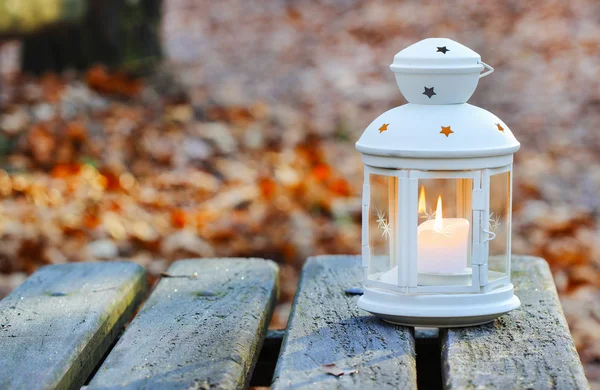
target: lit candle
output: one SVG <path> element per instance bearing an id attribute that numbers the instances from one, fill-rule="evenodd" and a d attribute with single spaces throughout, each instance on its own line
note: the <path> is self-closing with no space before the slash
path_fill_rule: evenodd
<path id="1" fill-rule="evenodd" d="M 442 200 L 440 195 L 437 204 L 435 219 L 426 221 L 418 226 L 418 271 L 421 273 L 463 273 L 467 267 L 469 224 L 468 220 L 461 218 L 443 218 L 442 213 Z"/>

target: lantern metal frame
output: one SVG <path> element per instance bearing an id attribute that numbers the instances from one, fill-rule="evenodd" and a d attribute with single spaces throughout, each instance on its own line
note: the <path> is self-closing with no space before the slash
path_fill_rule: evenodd
<path id="1" fill-rule="evenodd" d="M 425 166 L 431 169 L 391 169 L 364 165 L 362 217 L 362 262 L 364 270 L 364 285 L 366 293 L 359 301 L 359 306 L 382 317 L 387 321 L 398 324 L 442 327 L 476 325 L 487 322 L 518 307 L 521 303 L 513 293 L 513 287 L 510 281 L 510 237 L 508 237 L 506 266 L 507 274 L 489 282 L 489 249 L 490 233 L 482 224 L 490 218 L 490 178 L 501 173 L 509 173 L 511 189 L 513 167 L 512 163 L 503 166 L 469 170 L 446 170 L 439 166 L 432 171 L 432 160 L 420 160 L 423 164 L 418 164 L 417 160 L 411 159 L 414 167 Z M 464 194 L 456 196 L 471 207 L 473 214 L 471 230 L 471 276 L 469 285 L 419 285 L 417 265 L 418 179 L 472 179 L 471 190 L 459 187 L 458 191 Z M 368 279 L 368 268 L 371 263 L 371 249 L 369 245 L 370 185 L 370 174 L 396 178 L 397 198 L 395 211 L 397 219 L 395 233 L 396 245 L 406 252 L 395 255 L 398 266 L 398 285 Z M 508 232 L 511 228 L 512 211 L 508 209 Z M 461 166 L 461 162 L 455 159 L 453 166 Z M 512 190 L 509 190 L 509 202 L 512 203 Z M 443 304 L 434 304 L 440 300 Z"/>
<path id="2" fill-rule="evenodd" d="M 494 70 L 480 61 L 480 55 L 450 39 L 434 38 L 419 42 L 397 54 L 391 67 L 398 85 L 409 103 L 387 111 L 370 124 L 355 146 L 363 156 L 364 172 L 362 214 L 362 258 L 364 270 L 364 295 L 358 300 L 358 306 L 394 324 L 442 327 L 479 325 L 521 306 L 510 281 L 511 245 L 513 156 L 520 146 L 504 122 L 489 112 L 466 103 L 476 87 L 479 78 Z M 418 209 L 419 179 L 453 179 L 456 183 L 456 214 L 470 217 L 467 266 L 470 258 L 470 273 L 436 274 L 419 273 L 418 239 L 419 215 Z M 388 272 L 398 266 L 397 280 L 392 284 L 370 278 L 369 268 L 373 261 L 370 244 L 371 175 L 393 178 L 388 184 L 387 199 L 392 235 L 387 256 Z M 506 186 L 505 243 L 502 271 L 490 270 L 490 242 L 497 235 L 490 230 L 491 188 L 492 176 L 508 173 Z M 434 47 L 447 46 L 455 55 L 439 57 Z M 427 94 L 429 85 L 435 86 L 439 97 L 437 101 Z M 418 89 L 425 84 L 425 93 Z M 479 75 L 486 67 L 489 71 Z M 449 134 L 443 132 L 451 127 Z"/>
<path id="3" fill-rule="evenodd" d="M 488 282 L 488 275 L 489 243 L 496 234 L 483 228 L 482 221 L 489 220 L 490 212 L 490 178 L 501 173 L 509 173 L 512 183 L 512 164 L 503 167 L 488 169 L 468 171 L 433 171 L 411 170 L 391 170 L 367 166 L 364 168 L 363 199 L 369 200 L 371 196 L 370 189 L 370 174 L 376 174 L 382 176 L 397 178 L 398 196 L 392 197 L 398 199 L 397 204 L 394 210 L 396 214 L 404 216 L 403 220 L 397 219 L 396 244 L 409 250 L 404 256 L 409 259 L 399 271 L 397 286 L 382 282 L 370 280 L 365 273 L 365 286 L 384 288 L 406 293 L 465 292 L 486 292 L 498 286 L 510 283 L 509 275 L 497 278 L 492 282 Z M 471 179 L 473 183 L 470 196 L 465 188 L 459 188 L 460 194 L 456 197 L 461 199 L 465 208 L 469 204 L 473 213 L 479 213 L 473 220 L 471 246 L 471 264 L 478 266 L 478 272 L 472 272 L 471 284 L 459 286 L 446 285 L 434 286 L 419 286 L 416 281 L 418 273 L 416 269 L 417 261 L 416 246 L 412 245 L 416 240 L 418 185 L 418 179 Z M 370 211 L 370 202 L 363 202 L 362 224 L 368 227 L 362 230 L 362 239 L 364 243 L 362 247 L 362 262 L 364 267 L 368 267 L 371 261 L 368 220 Z M 507 268 L 510 269 L 510 254 L 511 240 L 509 236 L 507 252 Z M 508 215 L 508 229 L 510 232 L 512 215 Z M 482 233 L 490 236 L 482 239 Z M 400 187 L 404 187 L 406 191 L 400 191 Z"/>

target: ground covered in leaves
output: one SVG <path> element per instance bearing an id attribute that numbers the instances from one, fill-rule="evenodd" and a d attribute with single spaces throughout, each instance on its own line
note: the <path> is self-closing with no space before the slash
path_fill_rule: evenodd
<path id="1" fill-rule="evenodd" d="M 497 72 L 482 80 L 471 102 L 495 113 L 508 124 L 523 145 L 515 160 L 513 252 L 543 256 L 550 262 L 566 315 L 590 380 L 600 385 L 600 132 L 600 45 L 599 4 L 593 1 L 489 2 L 475 6 L 465 0 L 450 6 L 435 2 L 351 1 L 306 3 L 271 1 L 255 3 L 166 0 L 163 41 L 168 59 L 161 70 L 141 81 L 97 67 L 84 74 L 47 75 L 37 79 L 6 72 L 0 85 L 0 155 L 0 294 L 6 294 L 41 264 L 127 257 L 145 266 L 155 278 L 175 259 L 190 256 L 258 256 L 276 259 L 282 267 L 282 295 L 273 326 L 284 326 L 301 264 L 308 255 L 360 252 L 360 210 L 361 160 L 353 145 L 366 125 L 384 110 L 404 103 L 387 68 L 397 50 L 428 36 L 448 36 L 476 50 Z"/>

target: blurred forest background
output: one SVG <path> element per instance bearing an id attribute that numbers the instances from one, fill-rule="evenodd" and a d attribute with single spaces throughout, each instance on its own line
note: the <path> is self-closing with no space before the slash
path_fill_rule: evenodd
<path id="1" fill-rule="evenodd" d="M 592 386 L 600 386 L 600 111 L 600 2 L 592 0 L 554 1 L 456 1 L 264 0 L 250 1 L 222 0 L 0 0 L 0 297 L 7 294 L 39 266 L 55 263 L 129 258 L 147 268 L 153 281 L 176 259 L 193 256 L 255 256 L 275 259 L 282 267 L 282 295 L 271 327 L 284 327 L 302 263 L 308 256 L 329 253 L 359 253 L 362 165 L 354 144 L 367 124 L 384 111 L 404 103 L 388 67 L 397 51 L 425 37 L 449 37 L 477 51 L 497 72 L 482 81 L 471 101 L 503 118 L 523 145 L 515 161 L 513 252 L 538 255 L 549 261 L 576 344 Z"/>

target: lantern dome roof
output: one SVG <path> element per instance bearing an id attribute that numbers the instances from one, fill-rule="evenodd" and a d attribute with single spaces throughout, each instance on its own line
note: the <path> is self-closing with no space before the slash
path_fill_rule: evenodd
<path id="1" fill-rule="evenodd" d="M 506 124 L 495 115 L 481 108 L 470 104 L 426 105 L 408 103 L 385 112 L 370 124 L 356 143 L 357 150 L 363 154 L 386 157 L 421 158 L 467 158 L 499 156 L 513 154 L 519 149 L 520 145 Z"/>

